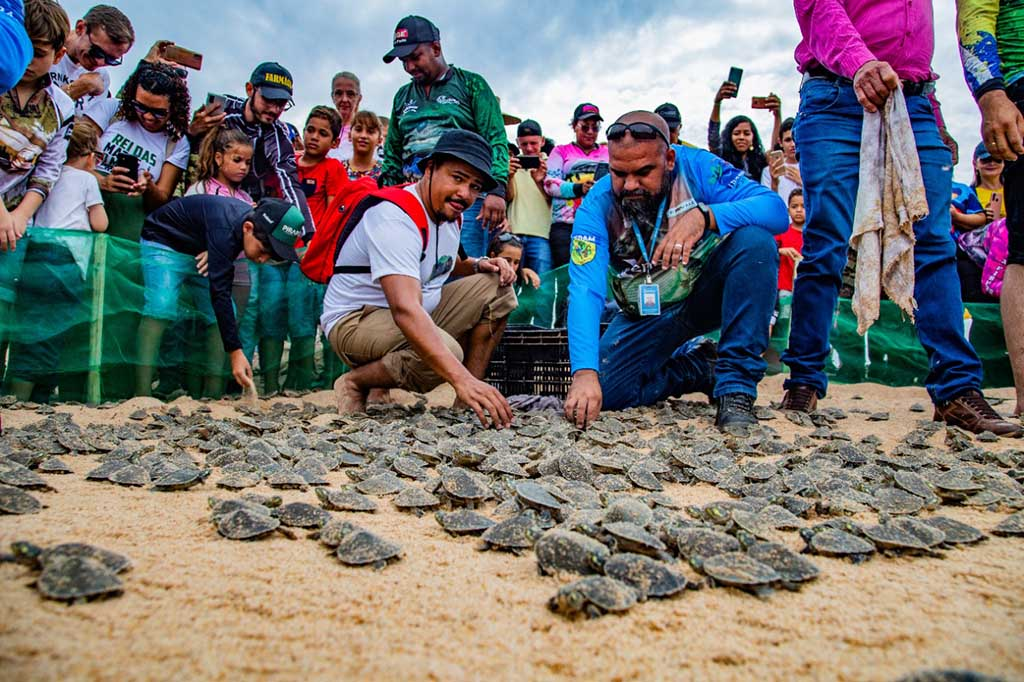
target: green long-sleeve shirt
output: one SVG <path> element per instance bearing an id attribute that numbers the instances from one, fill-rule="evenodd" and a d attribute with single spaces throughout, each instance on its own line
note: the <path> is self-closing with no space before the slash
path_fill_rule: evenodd
<path id="1" fill-rule="evenodd" d="M 975 98 L 993 89 L 1002 89 L 1024 77 L 1024 0 L 957 0 L 957 17 L 960 51 L 967 82 Z"/>
<path id="2" fill-rule="evenodd" d="M 381 187 L 417 180 L 421 176 L 417 163 L 430 154 L 444 130 L 457 128 L 473 131 L 482 136 L 492 147 L 492 175 L 500 183 L 495 193 L 503 195 L 508 176 L 509 156 L 506 133 L 498 100 L 483 77 L 451 65 L 446 74 L 430 85 L 429 96 L 421 84 L 412 81 L 399 89 L 394 99 L 388 135 L 384 149 Z"/>

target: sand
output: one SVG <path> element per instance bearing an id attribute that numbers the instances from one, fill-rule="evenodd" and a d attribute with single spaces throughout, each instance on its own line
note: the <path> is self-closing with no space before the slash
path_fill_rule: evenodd
<path id="1" fill-rule="evenodd" d="M 600 680 L 736 679 L 890 680 L 919 668 L 964 667 L 1014 680 L 1024 679 L 1024 539 L 994 537 L 974 547 L 947 551 L 946 558 L 877 558 L 861 565 L 815 556 L 822 577 L 797 593 L 779 592 L 764 600 L 729 589 L 688 591 L 676 599 L 643 603 L 624 616 L 569 623 L 544 607 L 560 582 L 538 576 L 533 557 L 476 551 L 477 539 L 447 537 L 432 517 L 396 513 L 386 501 L 376 515 L 347 515 L 405 547 L 406 559 L 379 572 L 343 567 L 316 542 L 279 536 L 250 544 L 222 540 L 208 521 L 207 496 L 218 493 L 212 479 L 198 489 L 166 494 L 84 481 L 83 474 L 95 465 L 95 457 L 68 457 L 75 475 L 50 477 L 59 492 L 37 494 L 49 507 L 34 516 L 0 516 L 0 546 L 21 538 L 44 544 L 81 540 L 126 554 L 135 562 L 122 597 L 70 607 L 41 599 L 28 585 L 33 573 L 20 566 L 0 563 L 0 680 L 110 679 L 324 679 L 434 680 L 577 679 Z M 889 422 L 869 422 L 855 413 L 841 427 L 855 438 L 875 432 L 890 446 L 922 416 L 906 409 L 914 402 L 928 404 L 924 390 L 861 385 L 836 387 L 826 405 L 892 412 Z M 148 402 L 132 401 L 109 411 L 68 407 L 80 424 L 121 419 Z M 944 506 L 942 513 L 989 530 L 1006 514 Z M 712 486 L 673 486 L 666 490 L 678 500 L 704 502 L 725 496 Z M 5 411 L 5 427 L 39 420 L 34 412 Z M 806 430 L 780 418 L 770 423 L 788 438 Z M 761 402 L 780 396 L 780 379 L 765 380 Z M 316 501 L 312 492 L 283 491 L 285 501 Z M 217 417 L 232 413 L 229 402 L 213 405 Z M 329 475 L 334 486 L 347 480 L 341 471 Z M 198 404 L 184 399 L 176 403 L 188 412 Z M 795 548 L 802 544 L 794 532 L 786 540 Z M 313 397 L 314 402 L 331 400 L 326 392 Z M 993 447 L 1022 447 L 1012 440 Z M 1011 389 L 991 392 L 1010 399 Z"/>

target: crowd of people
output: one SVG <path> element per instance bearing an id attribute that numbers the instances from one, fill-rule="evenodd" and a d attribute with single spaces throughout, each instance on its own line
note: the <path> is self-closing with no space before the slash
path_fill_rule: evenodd
<path id="1" fill-rule="evenodd" d="M 187 78 L 193 55 L 164 40 L 152 46 L 116 94 L 107 73 L 135 48 L 132 21 L 118 8 L 98 4 L 73 24 L 56 0 L 3 0 L 5 93 L 0 108 L 0 317 L 30 321 L 43 300 L 50 316 L 83 301 L 84 276 L 55 282 L 20 276 L 38 262 L 56 267 L 77 262 L 73 248 L 31 238 L 33 229 L 103 232 L 138 245 L 137 281 L 144 294 L 140 314 L 110 320 L 103 332 L 133 346 L 131 370 L 105 373 L 105 394 L 166 395 L 183 381 L 172 371 L 185 346 L 200 347 L 202 394 L 219 396 L 227 379 L 248 390 L 257 363 L 265 392 L 332 384 L 342 412 L 358 411 L 396 387 L 425 391 L 445 381 L 484 424 L 507 425 L 512 417 L 507 400 L 483 378 L 517 298 L 511 285 L 537 287 L 550 270 L 567 267 L 570 279 L 567 322 L 573 378 L 565 406 L 566 418 L 585 428 L 601 410 L 650 404 L 682 393 L 705 392 L 716 405 L 720 429 L 751 426 L 771 326 L 780 310 L 791 320 L 784 408 L 810 413 L 825 394 L 830 324 L 848 270 L 879 268 L 886 293 L 896 295 L 885 247 L 893 248 L 887 225 L 878 250 L 848 247 L 858 218 L 864 125 L 880 115 L 893 140 L 914 139 L 913 162 L 900 163 L 881 203 L 913 202 L 892 186 L 919 187 L 925 206 L 910 224 L 910 309 L 931 365 L 927 385 L 937 418 L 975 432 L 1021 435 L 1021 426 L 995 412 L 981 394 L 981 362 L 963 333 L 962 301 L 1001 301 L 1020 410 L 1024 403 L 1024 189 L 1021 185 L 1024 8 L 995 0 L 961 0 L 958 35 L 968 84 L 981 109 L 983 138 L 973 153 L 974 181 L 969 187 L 951 182 L 958 147 L 945 129 L 930 67 L 935 37 L 930 3 L 794 0 L 802 38 L 794 53 L 802 79 L 798 114 L 784 120 L 778 96 L 753 97 L 750 107 L 771 112 L 774 127 L 765 139 L 748 115 L 721 122 L 722 103 L 739 95 L 739 69 L 718 88 L 709 120 L 706 151 L 679 139 L 682 117 L 673 103 L 622 114 L 609 125 L 597 104 L 582 101 L 571 114 L 571 140 L 559 145 L 532 119 L 520 120 L 511 142 L 499 101 L 482 75 L 446 62 L 439 28 L 427 18 L 408 15 L 397 24 L 384 63 L 399 61 L 411 80 L 398 90 L 387 118 L 362 109 L 360 77 L 342 70 L 331 81 L 332 104 L 313 107 L 300 131 L 280 119 L 293 104 L 293 72 L 274 61 L 258 64 L 237 96 L 212 94 L 194 106 Z M 47 399 L 53 391 L 65 340 L 59 332 L 39 342 L 0 338 L 6 387 L 21 399 Z M 318 338 L 325 349 L 319 377 L 314 360 Z"/>

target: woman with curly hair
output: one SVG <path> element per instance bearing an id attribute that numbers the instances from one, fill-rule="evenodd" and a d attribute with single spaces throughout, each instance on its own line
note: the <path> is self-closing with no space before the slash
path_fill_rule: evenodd
<path id="1" fill-rule="evenodd" d="M 740 115 L 729 120 L 720 135 L 720 113 L 722 101 L 736 97 L 737 85 L 726 80 L 716 94 L 708 128 L 708 140 L 709 150 L 727 162 L 745 173 L 753 181 L 760 183 L 764 169 L 768 166 L 765 150 L 755 124 L 749 117 Z M 773 143 L 780 138 L 781 118 L 781 102 L 776 95 L 772 94 L 765 98 L 766 108 L 773 114 L 774 124 L 772 135 Z"/>
<path id="2" fill-rule="evenodd" d="M 189 159 L 189 145 L 185 136 L 190 114 L 190 99 L 186 83 L 172 67 L 159 63 L 141 62 L 125 84 L 118 99 L 96 99 L 89 103 L 84 112 L 87 119 L 96 126 L 100 134 L 100 148 L 105 158 L 96 171 L 104 195 L 118 195 L 122 198 L 134 198 L 134 216 L 125 215 L 111 221 L 112 232 L 137 241 L 144 215 L 167 203 L 171 198 Z M 119 154 L 137 158 L 138 175 L 116 164 Z"/>

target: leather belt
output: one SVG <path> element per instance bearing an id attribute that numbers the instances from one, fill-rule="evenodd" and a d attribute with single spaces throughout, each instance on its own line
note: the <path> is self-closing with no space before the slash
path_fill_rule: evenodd
<path id="1" fill-rule="evenodd" d="M 914 81 L 902 80 L 902 89 L 905 97 L 928 95 L 935 91 L 935 82 L 930 80 L 928 81 Z M 852 85 L 852 80 L 846 78 L 832 72 L 820 66 L 810 68 L 804 75 L 803 82 L 813 79 L 824 79 L 829 81 Z"/>

